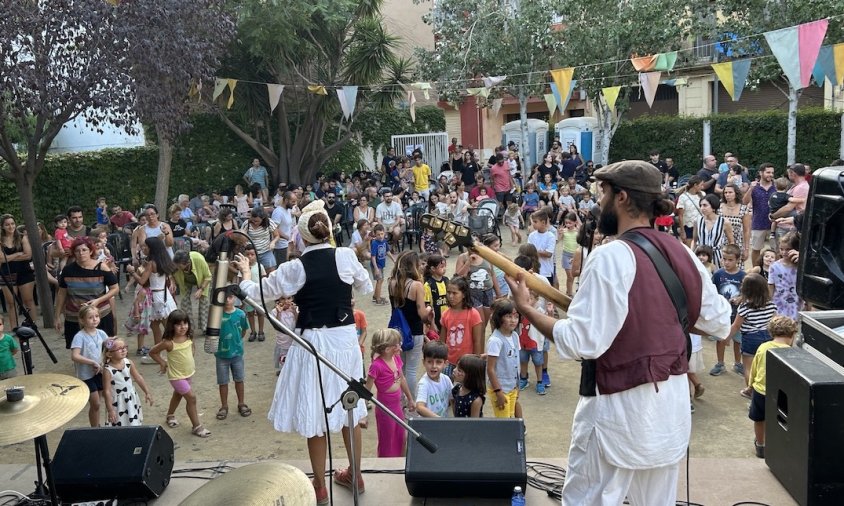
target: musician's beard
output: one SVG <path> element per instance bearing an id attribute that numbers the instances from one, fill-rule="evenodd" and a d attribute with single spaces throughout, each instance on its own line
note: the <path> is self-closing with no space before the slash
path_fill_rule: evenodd
<path id="1" fill-rule="evenodd" d="M 611 201 L 611 203 L 602 208 L 598 220 L 598 230 L 605 236 L 614 236 L 618 234 L 619 223 L 618 222 L 618 215 L 615 206 L 615 202 Z"/>

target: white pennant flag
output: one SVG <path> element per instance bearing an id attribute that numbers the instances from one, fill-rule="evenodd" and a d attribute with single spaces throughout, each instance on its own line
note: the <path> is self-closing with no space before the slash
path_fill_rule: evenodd
<path id="1" fill-rule="evenodd" d="M 228 84 L 228 79 L 215 78 L 215 85 L 214 90 L 212 96 L 212 101 L 216 101 L 219 96 L 225 89 Z"/>
<path id="2" fill-rule="evenodd" d="M 495 86 L 499 84 L 504 81 L 508 77 L 505 75 L 503 76 L 484 77 L 483 80 L 485 87 L 490 88 Z"/>
<path id="3" fill-rule="evenodd" d="M 406 93 L 408 93 L 408 100 L 410 115 L 413 123 L 415 123 L 415 106 L 416 100 L 415 93 L 411 90 Z"/>
<path id="4" fill-rule="evenodd" d="M 268 82 L 267 86 L 270 106 L 272 113 L 277 106 L 281 97 L 285 85 L 273 84 L 269 84 Z"/>
<path id="5" fill-rule="evenodd" d="M 343 114 L 344 118 L 348 120 L 353 115 L 356 104 L 356 97 L 358 90 L 358 86 L 344 86 L 336 90 Z"/>
<path id="6" fill-rule="evenodd" d="M 423 95 L 426 100 L 430 99 L 429 89 L 430 90 L 432 86 L 429 82 L 417 82 L 410 85 L 415 88 L 423 91 Z"/>

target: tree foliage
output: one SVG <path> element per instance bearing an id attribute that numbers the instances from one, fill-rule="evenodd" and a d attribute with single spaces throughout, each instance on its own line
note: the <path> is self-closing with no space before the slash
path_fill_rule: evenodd
<path id="1" fill-rule="evenodd" d="M 238 23 L 239 39 L 230 47 L 223 71 L 226 76 L 246 81 L 239 85 L 237 99 L 232 111 L 219 110 L 220 115 L 233 131 L 260 155 L 271 169 L 274 180 L 297 182 L 308 180 L 357 133 L 353 127 L 360 112 L 370 107 L 390 108 L 401 92 L 400 82 L 404 81 L 409 71 L 409 63 L 394 54 L 399 40 L 387 32 L 380 18 L 381 0 L 245 0 L 240 4 Z M 355 115 L 342 121 L 335 86 L 360 85 Z M 270 111 L 266 86 L 258 83 L 278 83 L 286 86 L 276 111 Z M 317 95 L 306 90 L 308 85 L 326 85 L 328 95 Z"/>
<path id="2" fill-rule="evenodd" d="M 422 80 L 433 81 L 441 99 L 455 103 L 462 100 L 467 88 L 483 86 L 482 77 L 507 76 L 505 82 L 491 89 L 490 98 L 509 95 L 519 99 L 522 124 L 522 156 L 529 156 L 527 138 L 527 102 L 530 96 L 545 94 L 549 76 L 544 70 L 552 68 L 556 54 L 562 49 L 562 42 L 555 32 L 554 22 L 560 15 L 561 3 L 550 0 L 517 1 L 497 0 L 442 0 L 425 20 L 432 28 L 435 38 L 434 50 L 417 49 L 418 73 Z"/>
<path id="3" fill-rule="evenodd" d="M 623 113 L 629 108 L 629 93 L 637 93 L 636 88 L 628 89 L 619 96 L 614 114 L 600 96 L 602 87 L 638 85 L 637 73 L 629 60 L 634 55 L 642 56 L 677 50 L 687 41 L 694 41 L 695 36 L 706 38 L 714 31 L 711 19 L 715 16 L 709 1 L 700 0 L 679 4 L 672 0 L 637 0 L 622 2 L 611 0 L 585 0 L 578 2 L 566 2 L 564 28 L 559 32 L 565 43 L 559 59 L 563 64 L 576 67 L 575 76 L 579 86 L 585 90 L 598 116 L 601 127 L 602 161 L 606 162 L 612 136 Z M 688 52 L 680 52 L 676 67 L 684 66 L 690 56 Z"/>

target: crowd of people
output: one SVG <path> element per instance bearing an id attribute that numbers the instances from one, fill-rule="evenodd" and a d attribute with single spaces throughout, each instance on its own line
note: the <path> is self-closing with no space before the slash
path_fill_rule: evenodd
<path id="1" fill-rule="evenodd" d="M 207 438 L 211 433 L 199 422 L 193 386 L 195 341 L 208 319 L 211 284 L 222 244 L 231 243 L 234 256 L 229 275 L 251 298 L 276 301 L 271 313 L 353 378 L 363 372 L 377 399 L 397 415 L 481 417 L 488 401 L 493 416 L 523 418 L 519 397 L 531 385 L 531 364 L 535 394 L 543 396 L 551 385 L 548 368 L 551 347 L 562 359 L 584 360 L 580 400 L 575 418 L 564 497 L 573 504 L 590 504 L 601 490 L 615 490 L 639 504 L 673 504 L 678 464 L 688 444 L 694 400 L 704 394 L 702 351 L 704 335 L 715 341 L 717 361 L 709 374 L 724 374 L 726 346 L 733 341 L 733 371 L 744 376 L 757 455 L 764 456 L 765 350 L 790 344 L 798 312 L 805 307 L 795 290 L 801 218 L 808 194 L 808 168 L 800 163 L 787 167 L 787 178 L 774 179 L 774 166 L 763 163 L 754 176 L 729 152 L 720 168 L 714 156 L 706 156 L 702 169 L 684 181 L 672 161 L 653 151 L 647 161 L 624 161 L 603 167 L 582 158 L 574 144 L 564 151 L 558 138 L 539 164 L 524 172 L 516 146 L 499 146 L 486 164 L 453 140 L 449 160 L 435 179 L 420 150 L 398 158 L 390 148 L 376 171 L 319 175 L 311 185 L 280 184 L 270 197 L 268 172 L 256 158 L 243 176 L 249 193 L 179 195 L 163 222 L 156 207 L 148 204 L 136 214 L 99 198 L 95 208 L 96 222 L 86 226 L 82 207 L 75 206 L 54 220 L 53 238 L 43 229 L 43 244 L 31 246 L 11 215 L 0 216 L 3 255 L 0 271 L 9 321 L 17 325 L 17 298 L 34 314 L 31 248 L 43 247 L 50 261 L 50 280 L 56 287 L 54 314 L 80 378 L 90 387 L 89 422 L 109 425 L 139 425 L 144 417 L 135 384 L 150 404 L 154 398 L 130 356 L 128 341 L 134 334 L 138 362 L 158 364 L 173 388 L 165 423 L 172 428 L 179 426 L 175 411 L 184 397 L 193 435 Z M 356 477 L 347 469 L 334 472 L 335 483 L 362 491 L 360 428 L 369 424 L 364 400 L 353 410 L 354 426 L 340 409 L 325 415 L 323 402 L 336 400 L 347 384 L 325 369 L 321 372 L 308 352 L 279 331 L 272 363 L 279 375 L 269 416 L 274 429 L 306 437 L 318 503 L 328 502 L 325 476 L 326 430 L 354 440 Z M 486 199 L 497 202 L 495 219 L 507 228 L 518 253 L 512 262 L 573 298 L 564 320 L 555 306 L 472 250 L 460 251 L 451 278 L 445 273 L 452 246 L 433 232 L 421 233 L 417 245 L 407 239 L 420 210 L 472 227 L 470 216 Z M 243 341 L 266 340 L 261 313 L 230 296 L 226 301 L 219 339 L 206 335 L 202 349 L 215 355 L 221 420 L 228 416 L 228 383 L 234 381 L 239 415 L 251 415 L 244 393 Z M 631 233 L 649 241 L 676 272 L 687 299 L 689 328 L 683 328 L 647 252 L 634 244 Z M 403 456 L 406 446 L 404 430 L 381 411 L 375 412 L 379 457 Z M 364 312 L 354 308 L 353 289 L 377 305 L 390 305 L 393 324 L 369 333 Z M 14 376 L 14 339 L 0 338 L 0 378 Z M 133 296 L 129 315 L 117 315 L 114 299 L 121 291 L 118 277 L 125 262 L 125 292 Z M 486 233 L 477 239 L 495 251 L 501 248 L 501 234 Z M 599 480 L 585 472 L 589 465 L 598 470 Z M 664 343 L 641 336 L 665 336 Z"/>

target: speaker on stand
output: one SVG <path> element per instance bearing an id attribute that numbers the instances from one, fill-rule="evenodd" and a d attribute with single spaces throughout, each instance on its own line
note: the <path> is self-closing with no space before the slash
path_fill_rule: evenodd
<path id="1" fill-rule="evenodd" d="M 65 431 L 55 453 L 53 467 L 57 492 L 63 502 L 79 502 L 103 499 L 151 499 L 160 496 L 169 483 L 174 463 L 174 442 L 161 426 L 137 426 L 70 429 Z"/>

